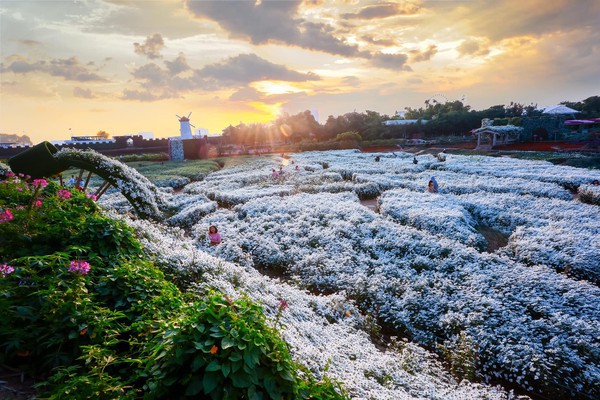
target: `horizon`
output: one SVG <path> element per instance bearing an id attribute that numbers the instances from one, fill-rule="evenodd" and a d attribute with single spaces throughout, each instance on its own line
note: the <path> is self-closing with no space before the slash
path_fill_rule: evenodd
<path id="1" fill-rule="evenodd" d="M 179 124 L 175 116 L 192 112 L 191 123 L 219 135 L 228 125 L 270 123 L 283 113 L 293 115 L 308 110 L 319 113 L 318 123 L 324 124 L 328 116 L 371 110 L 392 117 L 398 110 L 423 107 L 426 100 L 449 101 L 459 100 L 477 111 L 513 101 L 527 105 L 550 106 L 565 101 L 579 102 L 600 92 L 596 77 L 600 76 L 600 32 L 595 28 L 600 2 L 581 2 L 528 0 L 519 2 L 478 0 L 465 2 L 429 1 L 398 2 L 356 1 L 292 1 L 278 2 L 165 0 L 149 2 L 112 0 L 66 1 L 1 1 L 0 6 L 0 133 L 30 136 L 33 145 L 44 140 L 64 140 L 105 130 L 111 137 L 152 131 L 155 138 L 179 136 Z"/>

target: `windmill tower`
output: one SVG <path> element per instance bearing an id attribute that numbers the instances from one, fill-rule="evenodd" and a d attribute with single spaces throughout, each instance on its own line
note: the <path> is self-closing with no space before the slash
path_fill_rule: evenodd
<path id="1" fill-rule="evenodd" d="M 182 139 L 191 139 L 193 138 L 191 130 L 191 127 L 196 127 L 190 123 L 190 118 L 191 112 L 190 112 L 187 117 L 182 117 L 178 115 L 176 115 L 180 123 L 180 135 Z"/>

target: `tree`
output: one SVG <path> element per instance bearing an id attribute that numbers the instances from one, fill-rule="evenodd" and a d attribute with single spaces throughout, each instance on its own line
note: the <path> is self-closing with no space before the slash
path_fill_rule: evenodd
<path id="1" fill-rule="evenodd" d="M 107 132 L 103 130 L 99 130 L 96 134 L 96 136 L 101 137 L 104 139 L 108 139 L 110 136 L 111 135 Z"/>

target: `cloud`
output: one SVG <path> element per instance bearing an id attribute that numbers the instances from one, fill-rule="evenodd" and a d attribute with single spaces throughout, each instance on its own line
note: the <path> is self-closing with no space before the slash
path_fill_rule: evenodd
<path id="1" fill-rule="evenodd" d="M 364 19 L 362 20 L 380 19 L 398 15 L 409 15 L 416 14 L 420 9 L 419 5 L 409 2 L 396 3 L 388 2 L 379 4 L 366 6 L 356 13 L 350 13 L 342 14 L 341 17 L 347 19 Z"/>
<path id="2" fill-rule="evenodd" d="M 488 55 L 490 51 L 489 46 L 483 39 L 471 38 L 463 41 L 456 49 L 460 56 L 483 56 Z"/>
<path id="3" fill-rule="evenodd" d="M 191 70 L 191 68 L 188 64 L 186 58 L 184 54 L 180 52 L 177 58 L 173 61 L 165 61 L 165 65 L 166 65 L 170 73 L 176 75 L 182 72 L 186 71 Z"/>
<path id="4" fill-rule="evenodd" d="M 436 53 L 437 55 L 438 50 L 436 45 L 431 44 L 427 48 L 427 49 L 423 51 L 415 50 L 410 51 L 411 57 L 411 62 L 421 62 L 430 60 Z"/>
<path id="5" fill-rule="evenodd" d="M 233 86 L 237 84 L 246 84 L 257 81 L 266 80 L 275 80 L 301 82 L 319 80 L 319 76 L 313 73 L 302 73 L 288 69 L 286 66 L 272 63 L 253 54 L 242 54 L 235 57 L 231 57 L 222 63 L 218 63 L 206 66 L 198 72 L 202 77 L 215 79 L 226 86 Z"/>
<path id="6" fill-rule="evenodd" d="M 81 64 L 77 58 L 73 57 L 66 59 L 54 59 L 47 61 L 43 60 L 30 62 L 19 56 L 13 56 L 13 60 L 7 67 L 4 63 L 0 64 L 0 72 L 12 72 L 18 74 L 25 74 L 35 72 L 40 72 L 47 73 L 53 76 L 58 76 L 70 81 L 87 82 L 93 81 L 104 82 L 108 81 L 94 72 L 90 71 L 88 67 Z M 94 63 L 88 63 L 89 67 Z"/>
<path id="7" fill-rule="evenodd" d="M 134 43 L 134 51 L 136 54 L 145 55 L 150 59 L 155 59 L 161 57 L 160 52 L 164 47 L 164 41 L 160 33 L 156 33 L 151 36 L 148 36 L 144 44 Z"/>
<path id="8" fill-rule="evenodd" d="M 361 40 L 371 44 L 385 46 L 395 46 L 397 42 L 393 39 L 375 38 L 374 36 L 370 35 L 363 35 L 362 37 L 361 35 Z"/>
<path id="9" fill-rule="evenodd" d="M 253 54 L 243 54 L 229 58 L 219 63 L 210 64 L 200 69 L 192 69 L 187 62 L 184 54 L 180 53 L 174 61 L 165 61 L 166 69 L 155 63 L 149 63 L 139 67 L 132 72 L 132 76 L 144 90 L 125 90 L 122 98 L 130 100 L 153 101 L 173 97 L 180 97 L 182 93 L 186 93 L 196 90 L 215 91 L 221 89 L 242 88 L 253 82 L 267 80 L 295 82 L 302 82 L 320 80 L 319 76 L 313 73 L 303 73 L 291 70 L 284 65 L 276 64 L 270 62 Z M 253 94 L 249 91 L 242 91 L 238 96 Z"/>
<path id="10" fill-rule="evenodd" d="M 187 7 L 195 16 L 212 20 L 216 22 L 234 38 L 246 39 L 255 44 L 285 44 L 328 53 L 347 56 L 355 56 L 360 55 L 357 45 L 350 45 L 339 39 L 334 34 L 334 30 L 331 26 L 321 23 L 310 22 L 297 16 L 301 1 L 264 1 L 260 2 L 248 1 L 199 1 L 187 0 Z"/>
<path id="11" fill-rule="evenodd" d="M 91 99 L 96 97 L 90 89 L 83 89 L 79 87 L 75 87 L 73 90 L 73 94 L 75 97 Z"/>
<path id="12" fill-rule="evenodd" d="M 253 88 L 249 87 L 244 87 L 232 94 L 229 98 L 229 100 L 236 101 L 262 101 L 264 97 L 264 93 L 261 92 Z"/>
<path id="13" fill-rule="evenodd" d="M 167 93 L 163 92 L 159 93 L 151 92 L 147 90 L 129 90 L 127 89 L 123 91 L 123 95 L 120 99 L 127 100 L 135 100 L 145 102 L 149 102 L 156 101 L 169 98 L 179 97 L 171 93 Z"/>
<path id="14" fill-rule="evenodd" d="M 20 43 L 26 46 L 31 47 L 36 47 L 42 44 L 41 42 L 35 40 L 23 39 L 24 40 L 19 40 Z"/>
<path id="15" fill-rule="evenodd" d="M 408 57 L 404 54 L 390 54 L 382 53 L 378 52 L 373 55 L 370 61 L 371 65 L 380 68 L 393 70 L 408 71 L 413 70 L 406 64 Z"/>

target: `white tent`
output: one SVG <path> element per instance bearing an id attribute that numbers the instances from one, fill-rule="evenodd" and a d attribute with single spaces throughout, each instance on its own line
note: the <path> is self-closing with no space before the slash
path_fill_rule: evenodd
<path id="1" fill-rule="evenodd" d="M 542 113 L 545 114 L 552 114 L 556 115 L 561 114 L 571 114 L 580 113 L 580 111 L 575 110 L 568 107 L 564 105 L 554 105 L 556 106 L 552 106 L 546 107 L 544 108 Z"/>

